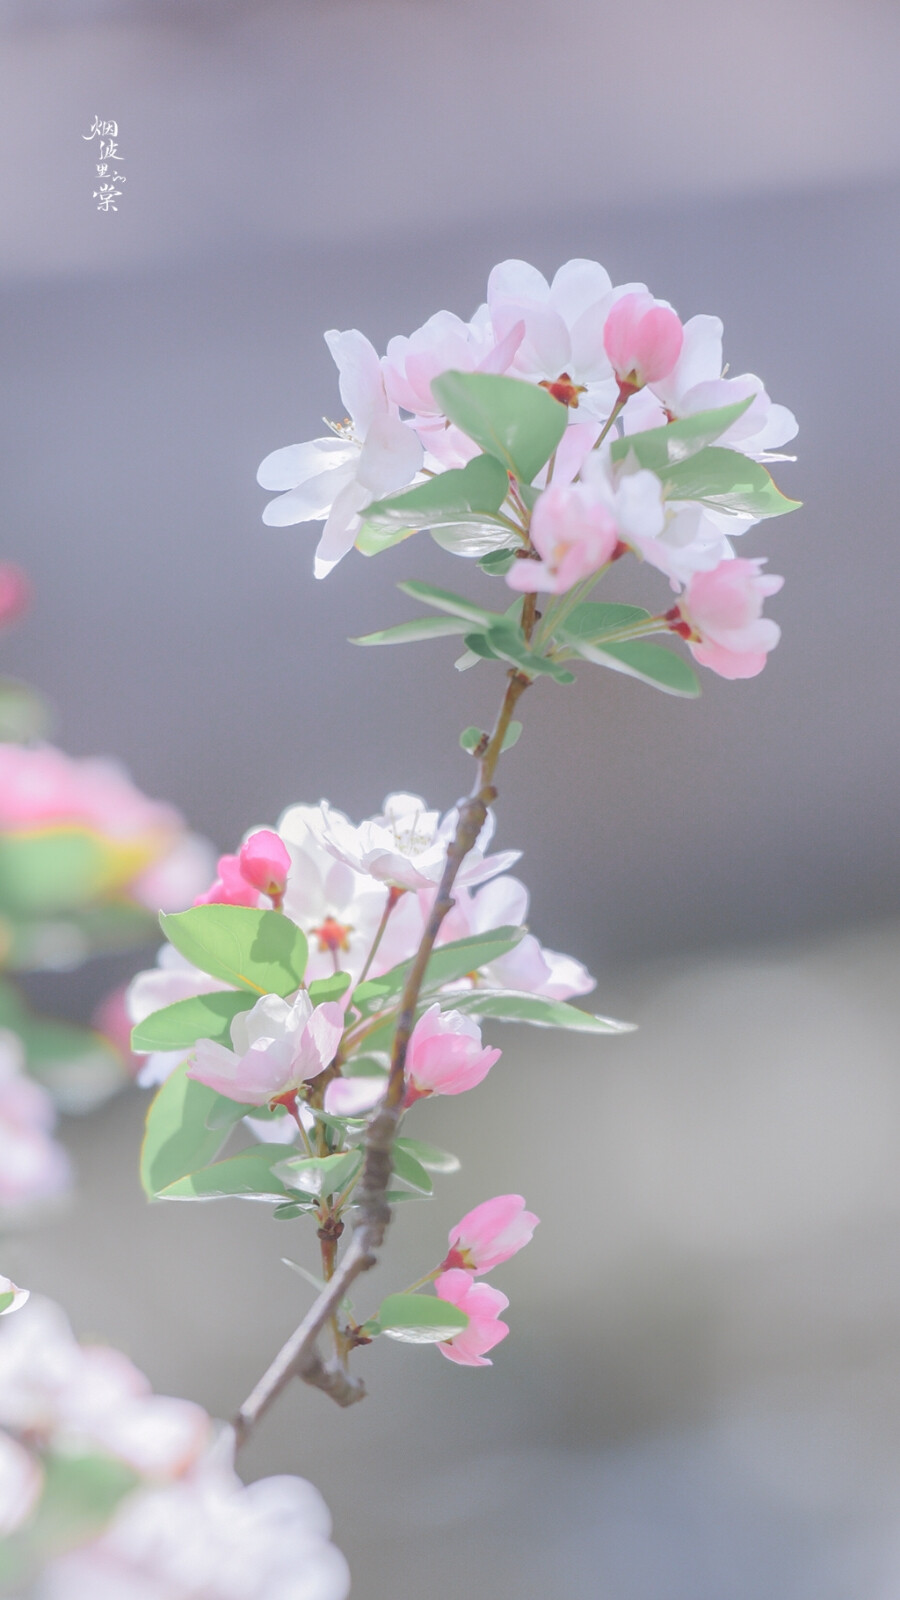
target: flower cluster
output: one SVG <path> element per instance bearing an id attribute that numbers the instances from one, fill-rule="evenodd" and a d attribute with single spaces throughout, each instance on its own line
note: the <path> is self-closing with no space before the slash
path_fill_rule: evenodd
<path id="1" fill-rule="evenodd" d="M 442 1353 L 459 1364 L 475 1366 L 491 1365 L 485 1354 L 507 1336 L 508 1326 L 498 1319 L 509 1303 L 506 1296 L 486 1283 L 476 1283 L 476 1279 L 509 1259 L 531 1240 L 539 1219 L 525 1208 L 525 1201 L 520 1195 L 510 1194 L 484 1202 L 466 1214 L 450 1232 L 448 1253 L 435 1279 L 435 1291 L 438 1297 L 454 1305 L 465 1313 L 469 1320 L 467 1328 L 452 1340 L 438 1345 Z"/>
<path id="2" fill-rule="evenodd" d="M 666 576 L 680 598 L 673 609 L 605 639 L 626 647 L 613 664 L 627 671 L 628 646 L 647 633 L 670 631 L 686 640 L 697 661 L 729 679 L 756 675 L 778 638 L 777 625 L 761 616 L 762 601 L 782 580 L 760 577 L 758 561 L 734 563 L 731 538 L 794 504 L 778 494 L 763 464 L 798 431 L 793 414 L 770 400 L 761 379 L 751 373 L 725 377 L 720 319 L 702 314 L 683 322 L 667 302 L 654 298 L 643 284 L 614 285 L 603 267 L 586 259 L 566 262 L 550 281 L 526 262 L 509 260 L 492 269 L 485 301 L 468 322 L 443 310 L 408 337 L 392 337 L 382 358 L 359 330 L 326 333 L 347 415 L 329 437 L 273 451 L 258 469 L 260 485 L 277 493 L 262 515 L 271 527 L 324 519 L 315 565 L 317 577 L 325 576 L 355 543 L 369 555 L 418 527 L 430 527 L 441 546 L 462 555 L 510 554 L 493 567 L 516 593 L 562 595 L 591 584 L 628 551 Z M 539 416 L 509 385 L 541 390 L 555 402 L 544 452 L 522 447 L 522 418 Z M 463 471 L 487 458 L 507 468 L 511 479 L 485 491 L 491 469 L 465 479 Z"/>
<path id="3" fill-rule="evenodd" d="M 345 1600 L 349 1585 L 345 1560 L 329 1541 L 330 1519 L 319 1495 L 308 1483 L 293 1477 L 273 1478 L 245 1487 L 232 1470 L 233 1443 L 228 1430 L 217 1438 L 211 1418 L 194 1403 L 153 1394 L 146 1379 L 123 1354 L 108 1346 L 78 1344 L 61 1310 L 47 1300 L 33 1299 L 25 1312 L 5 1323 L 0 1338 L 0 1533 L 4 1538 L 5 1573 L 24 1579 L 40 1568 L 39 1600 L 78 1600 L 86 1593 L 114 1600 L 189 1600 L 201 1592 L 215 1600 Z M 49 1563 L 41 1529 L 51 1522 L 58 1531 Z"/>

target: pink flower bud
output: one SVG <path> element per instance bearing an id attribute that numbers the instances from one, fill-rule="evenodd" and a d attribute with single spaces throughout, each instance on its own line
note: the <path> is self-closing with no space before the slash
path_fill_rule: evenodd
<path id="1" fill-rule="evenodd" d="M 233 855 L 222 855 L 218 861 L 218 876 L 209 889 L 194 899 L 194 905 L 215 904 L 225 904 L 254 907 L 259 906 L 259 892 L 243 877 L 239 856 Z"/>
<path id="2" fill-rule="evenodd" d="M 407 1089 L 404 1103 L 407 1107 L 420 1098 L 435 1094 L 449 1095 L 464 1092 L 480 1083 L 501 1055 L 501 1050 L 483 1048 L 479 1026 L 470 1018 L 455 1011 L 442 1013 L 436 1002 L 420 1018 L 410 1037 L 405 1066 Z"/>
<path id="3" fill-rule="evenodd" d="M 564 593 L 584 578 L 600 571 L 614 557 L 619 541 L 618 527 L 610 509 L 599 501 L 590 488 L 582 483 L 563 486 L 553 485 L 542 493 L 535 504 L 531 525 L 531 540 L 541 560 L 517 560 L 506 575 L 509 586 L 519 591 Z"/>
<path id="4" fill-rule="evenodd" d="M 475 1366 L 493 1365 L 484 1355 L 508 1335 L 509 1327 L 499 1319 L 500 1314 L 510 1303 L 503 1293 L 484 1283 L 476 1283 L 468 1272 L 456 1269 L 444 1272 L 435 1280 L 435 1290 L 438 1298 L 456 1306 L 469 1317 L 469 1325 L 451 1340 L 437 1344 L 438 1348 L 447 1358 L 460 1364 Z"/>
<path id="5" fill-rule="evenodd" d="M 779 575 L 763 575 L 761 559 L 725 559 L 711 570 L 694 574 L 670 616 L 672 629 L 685 637 L 696 660 L 729 680 L 756 676 L 765 666 L 767 654 L 779 642 L 780 630 L 776 622 L 761 616 L 764 599 L 780 590 L 784 581 Z"/>
<path id="6" fill-rule="evenodd" d="M 512 1194 L 490 1199 L 471 1210 L 451 1231 L 449 1237 L 450 1250 L 442 1265 L 445 1270 L 461 1269 L 476 1276 L 488 1272 L 515 1254 L 529 1242 L 539 1221 L 538 1217 L 526 1210 L 523 1196 Z"/>
<path id="7" fill-rule="evenodd" d="M 291 863 L 289 852 L 277 833 L 266 829 L 255 832 L 242 846 L 239 857 L 240 872 L 247 883 L 279 904 L 283 896 Z"/>
<path id="8" fill-rule="evenodd" d="M 683 328 L 677 314 L 670 308 L 658 302 L 649 293 L 637 292 L 624 295 L 613 304 L 605 323 L 603 336 L 604 348 L 619 381 L 621 398 L 668 376 L 678 362 L 683 342 Z"/>
<path id="9" fill-rule="evenodd" d="M 32 597 L 32 586 L 24 571 L 10 563 L 0 563 L 0 627 L 17 619 L 29 608 Z"/>

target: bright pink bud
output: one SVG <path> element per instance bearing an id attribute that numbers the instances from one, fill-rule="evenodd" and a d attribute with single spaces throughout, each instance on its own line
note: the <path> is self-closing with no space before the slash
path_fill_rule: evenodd
<path id="1" fill-rule="evenodd" d="M 620 392 L 626 395 L 669 376 L 680 357 L 684 337 L 682 325 L 676 313 L 670 308 L 659 303 L 648 293 L 636 292 L 623 296 L 613 304 L 605 323 L 603 337 L 604 347 L 620 384 Z"/>
<path id="2" fill-rule="evenodd" d="M 10 563 L 0 563 L 0 627 L 15 620 L 29 608 L 32 597 L 32 586 L 26 574 L 18 567 Z"/>
<path id="3" fill-rule="evenodd" d="M 242 846 L 239 857 L 240 871 L 243 877 L 253 888 L 279 903 L 283 896 L 291 863 L 289 852 L 278 834 L 266 829 L 255 832 Z"/>
<path id="4" fill-rule="evenodd" d="M 456 1306 L 468 1316 L 470 1324 L 450 1341 L 440 1343 L 437 1348 L 448 1358 L 460 1364 L 476 1366 L 493 1365 L 484 1354 L 508 1336 L 509 1326 L 499 1320 L 500 1314 L 510 1303 L 503 1293 L 484 1283 L 475 1283 L 470 1274 L 461 1270 L 450 1270 L 441 1274 L 435 1281 L 435 1290 L 438 1298 Z"/>
<path id="5" fill-rule="evenodd" d="M 242 874 L 238 855 L 222 855 L 218 861 L 218 876 L 209 889 L 194 900 L 194 905 L 213 904 L 224 904 L 257 907 L 259 903 L 259 894 L 247 881 Z"/>
<path id="6" fill-rule="evenodd" d="M 501 1055 L 500 1049 L 483 1048 L 479 1026 L 469 1017 L 454 1011 L 442 1013 L 436 1002 L 419 1019 L 410 1037 L 405 1066 L 407 1089 L 404 1103 L 408 1106 L 424 1096 L 438 1094 L 449 1095 L 461 1093 L 479 1084 Z"/>
<path id="7" fill-rule="evenodd" d="M 460 1269 L 478 1276 L 491 1270 L 514 1255 L 529 1242 L 539 1221 L 538 1217 L 526 1210 L 524 1197 L 512 1194 L 494 1198 L 474 1208 L 451 1230 L 449 1237 L 450 1250 L 442 1265 L 445 1270 Z"/>

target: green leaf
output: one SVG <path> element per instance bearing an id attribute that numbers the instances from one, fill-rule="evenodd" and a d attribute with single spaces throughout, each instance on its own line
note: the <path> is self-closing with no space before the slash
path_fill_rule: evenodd
<path id="1" fill-rule="evenodd" d="M 363 555 L 370 557 L 377 555 L 407 539 L 420 530 L 415 527 L 387 528 L 377 528 L 368 522 L 363 521 L 354 545 Z"/>
<path id="2" fill-rule="evenodd" d="M 131 1048 L 140 1053 L 189 1049 L 199 1039 L 210 1039 L 231 1048 L 232 1042 L 230 1029 L 233 1018 L 254 1005 L 253 995 L 245 989 L 238 991 L 222 991 L 198 996 L 174 1003 L 151 1014 L 132 1029 Z"/>
<path id="3" fill-rule="evenodd" d="M 518 536 L 502 522 L 472 523 L 448 524 L 429 529 L 430 537 L 441 549 L 465 559 L 483 559 L 491 555 L 509 555 L 520 542 Z"/>
<path id="4" fill-rule="evenodd" d="M 697 501 L 712 508 L 763 518 L 785 514 L 798 508 L 801 502 L 789 499 L 782 494 L 763 465 L 735 451 L 712 446 L 667 469 L 662 474 L 665 497 L 678 501 Z"/>
<path id="5" fill-rule="evenodd" d="M 107 841 L 83 828 L 48 828 L 29 833 L 0 835 L 0 905 L 5 909 L 45 915 L 76 908 L 106 892 L 115 876 L 115 849 Z"/>
<path id="6" fill-rule="evenodd" d="M 488 629 L 487 637 L 490 647 L 497 656 L 512 663 L 531 676 L 547 674 L 565 685 L 574 681 L 574 675 L 566 668 L 547 657 L 530 650 L 519 625 L 504 616 L 495 622 Z M 470 636 L 466 637 L 466 643 L 470 644 Z"/>
<path id="7" fill-rule="evenodd" d="M 152 941 L 158 933 L 157 919 L 146 908 L 124 900 L 104 900 L 87 905 L 69 907 L 57 911 L 47 908 L 45 914 L 6 909 L 3 914 L 3 934 L 8 943 L 2 954 L 2 964 L 17 971 L 67 970 L 76 967 L 93 955 L 112 952 Z"/>
<path id="8" fill-rule="evenodd" d="M 407 1145 L 400 1145 L 395 1141 L 392 1154 L 393 1171 L 396 1177 L 425 1195 L 430 1195 L 433 1191 L 433 1183 L 427 1171 Z"/>
<path id="9" fill-rule="evenodd" d="M 16 1298 L 16 1291 L 12 1290 L 0 1294 L 0 1315 L 7 1311 Z"/>
<path id="10" fill-rule="evenodd" d="M 510 570 L 516 558 L 515 548 L 497 549 L 487 553 L 480 558 L 479 565 L 483 571 L 489 575 L 504 576 Z"/>
<path id="11" fill-rule="evenodd" d="M 404 529 L 481 520 L 496 515 L 506 498 L 509 488 L 507 473 L 491 453 L 476 457 L 463 468 L 446 470 L 411 489 L 372 503 L 366 510 L 366 523 L 375 529 Z"/>
<path id="12" fill-rule="evenodd" d="M 0 679 L 0 741 L 20 743 L 44 736 L 48 731 L 51 720 L 49 708 L 43 698 L 28 686 L 11 679 Z"/>
<path id="13" fill-rule="evenodd" d="M 537 1026 L 557 1028 L 584 1033 L 619 1034 L 634 1031 L 634 1025 L 605 1017 L 594 1015 L 566 1002 L 510 991 L 477 989 L 461 996 L 447 997 L 446 1008 L 492 1020 L 525 1022 Z"/>
<path id="14" fill-rule="evenodd" d="M 158 1091 L 149 1108 L 141 1153 L 140 1172 L 145 1193 L 152 1199 L 181 1178 L 200 1170 L 214 1160 L 228 1136 L 229 1127 L 212 1127 L 209 1121 L 226 1098 L 186 1076 L 188 1061 L 179 1064 Z"/>
<path id="15" fill-rule="evenodd" d="M 450 942 L 434 950 L 429 960 L 422 986 L 423 993 L 463 977 L 507 953 L 518 945 L 527 931 L 524 926 L 517 927 L 509 925 L 485 933 Z M 391 998 L 403 989 L 412 962 L 406 962 L 396 966 L 378 978 L 359 985 L 354 994 L 354 1003 L 362 1008 Z"/>
<path id="16" fill-rule="evenodd" d="M 641 640 L 597 646 L 581 640 L 575 647 L 584 659 L 626 674 L 670 694 L 692 698 L 700 694 L 700 685 L 695 672 L 681 656 L 663 647 Z"/>
<path id="17" fill-rule="evenodd" d="M 356 1175 L 362 1165 L 363 1155 L 359 1149 L 323 1157 L 283 1157 L 277 1161 L 273 1170 L 288 1188 L 310 1194 L 320 1198 L 341 1193 Z"/>
<path id="18" fill-rule="evenodd" d="M 284 1159 L 282 1146 L 258 1146 L 185 1175 L 158 1192 L 157 1198 L 168 1200 L 207 1200 L 226 1197 L 240 1197 L 252 1199 L 287 1198 L 287 1188 L 273 1170 Z"/>
<path id="19" fill-rule="evenodd" d="M 508 726 L 501 745 L 501 754 L 515 746 L 519 739 L 523 730 L 523 724 L 515 720 L 511 720 Z"/>
<path id="20" fill-rule="evenodd" d="M 301 1215 L 307 1215 L 316 1211 L 318 1206 L 313 1202 L 302 1202 L 293 1200 L 277 1205 L 271 1214 L 275 1220 L 289 1220 Z"/>
<path id="21" fill-rule="evenodd" d="M 485 451 L 495 458 L 522 483 L 528 485 L 557 448 L 565 432 L 568 420 L 568 410 L 538 386 L 514 378 L 490 374 L 449 371 L 433 381 L 432 392 L 444 414 Z"/>
<path id="22" fill-rule="evenodd" d="M 472 624 L 489 628 L 495 621 L 501 620 L 500 614 L 489 611 L 452 592 L 437 588 L 419 581 L 408 581 L 397 584 L 400 591 L 433 607 Z"/>
<path id="23" fill-rule="evenodd" d="M 745 413 L 755 397 L 751 395 L 730 405 L 698 413 L 662 427 L 627 435 L 613 442 L 610 453 L 613 461 L 620 462 L 632 455 L 641 467 L 651 470 L 662 476 L 666 468 L 691 457 L 715 441 Z"/>
<path id="24" fill-rule="evenodd" d="M 587 601 L 578 605 L 566 619 L 558 631 L 559 637 L 575 640 L 585 639 L 590 642 L 609 632 L 648 620 L 650 612 L 635 606 Z"/>
<path id="25" fill-rule="evenodd" d="M 301 930 L 286 916 L 271 910 L 213 904 L 197 906 L 180 913 L 160 915 L 160 924 L 166 937 L 192 963 L 213 976 L 259 995 L 270 993 L 285 997 L 294 992 L 302 981 L 308 954 L 307 941 Z"/>
<path id="26" fill-rule="evenodd" d="M 426 617 L 400 624 L 362 636 L 352 638 L 348 641 L 359 646 L 391 645 L 426 641 L 440 637 L 464 634 L 470 625 L 467 621 L 456 617 L 445 616 L 441 617 Z"/>
<path id="27" fill-rule="evenodd" d="M 317 1006 L 327 1002 L 339 1001 L 351 986 L 353 980 L 350 973 L 339 971 L 325 978 L 313 981 L 309 986 L 308 992 L 312 1003 Z"/>
<path id="28" fill-rule="evenodd" d="M 469 753 L 473 752 L 482 742 L 487 740 L 487 736 L 484 731 L 474 726 L 469 726 L 461 733 L 459 742 L 462 749 Z"/>
<path id="29" fill-rule="evenodd" d="M 421 1344 L 447 1341 L 466 1328 L 469 1320 L 466 1314 L 453 1305 L 430 1294 L 396 1294 L 387 1297 L 380 1306 L 375 1318 L 382 1333 L 401 1342 Z"/>
<path id="30" fill-rule="evenodd" d="M 499 658 L 490 645 L 485 634 L 469 633 L 464 636 L 467 649 L 467 654 L 457 660 L 455 664 L 458 670 L 465 670 L 468 666 L 473 665 L 478 658 L 495 660 Z"/>
<path id="31" fill-rule="evenodd" d="M 452 1174 L 460 1170 L 460 1161 L 455 1155 L 421 1141 L 400 1137 L 394 1141 L 394 1150 L 403 1149 L 416 1158 L 420 1165 L 428 1171 L 446 1175 Z"/>

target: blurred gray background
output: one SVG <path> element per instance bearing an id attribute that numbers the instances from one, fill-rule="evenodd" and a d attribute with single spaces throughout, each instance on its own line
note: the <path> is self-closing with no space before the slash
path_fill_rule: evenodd
<path id="1" fill-rule="evenodd" d="M 490 1373 L 462 1373 L 427 1351 L 373 1350 L 371 1400 L 343 1417 L 315 1393 L 290 1395 L 247 1455 L 252 1471 L 305 1470 L 326 1490 L 363 1599 L 470 1593 L 540 1600 L 894 1600 L 900 1591 L 900 1079 L 897 1056 L 900 861 L 896 845 L 899 548 L 893 523 L 900 219 L 900 12 L 885 0 L 758 0 L 757 5 L 493 1 L 0 0 L 0 295 L 3 554 L 29 567 L 38 589 L 34 615 L 4 642 L 4 665 L 41 686 L 57 704 L 59 741 L 74 753 L 117 753 L 148 792 L 172 799 L 223 848 L 294 801 L 325 797 L 357 817 L 398 786 L 448 805 L 469 781 L 456 733 L 490 714 L 497 688 L 487 667 L 458 680 L 452 641 L 372 656 L 342 641 L 412 612 L 393 584 L 413 574 L 483 592 L 487 581 L 418 538 L 374 562 L 348 558 L 324 585 L 311 578 L 314 529 L 264 530 L 255 466 L 271 448 L 312 436 L 340 404 L 322 330 L 357 325 L 379 346 L 443 306 L 470 315 L 494 261 L 519 254 L 549 273 L 572 254 L 600 258 L 618 281 L 640 277 L 687 315 L 722 314 L 731 371 L 755 370 L 800 419 L 799 462 L 777 472 L 805 509 L 749 536 L 788 583 L 771 607 L 785 635 L 762 678 L 730 686 L 705 674 L 703 700 L 684 704 L 595 671 L 568 692 L 543 684 L 528 698 L 525 738 L 506 761 L 499 838 L 522 847 L 536 933 L 599 972 L 598 1004 L 640 1021 L 639 1035 L 594 1046 L 506 1033 L 506 1055 L 478 1101 L 434 1108 L 428 1128 L 464 1156 L 464 1177 L 396 1230 L 411 1273 L 459 1211 L 486 1193 L 520 1189 L 545 1219 L 533 1247 L 498 1280 L 513 1297 L 513 1335 Z M 303 1286 L 278 1261 L 303 1247 L 256 1208 L 145 1208 L 133 1178 L 142 1106 L 136 1096 L 71 1129 L 83 1196 L 67 1219 L 17 1245 L 24 1280 L 65 1300 L 79 1327 L 123 1342 L 161 1385 L 228 1413 L 305 1304 Z M 95 210 L 93 116 L 117 119 L 126 182 L 117 214 Z M 41 984 L 45 1004 L 86 1009 L 101 982 L 97 973 Z M 547 1153 L 548 1085 L 566 1104 L 562 1145 Z"/>

